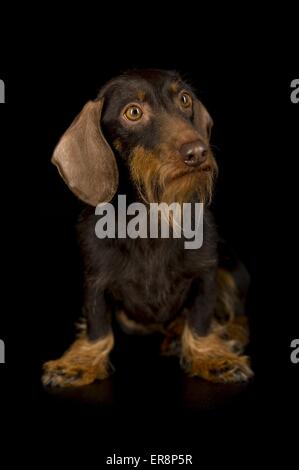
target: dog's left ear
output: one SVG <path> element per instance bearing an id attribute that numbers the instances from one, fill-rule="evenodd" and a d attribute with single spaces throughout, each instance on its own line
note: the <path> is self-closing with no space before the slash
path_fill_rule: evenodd
<path id="1" fill-rule="evenodd" d="M 109 202 L 113 197 L 117 189 L 118 183 L 118 170 L 116 161 L 113 153 L 101 130 L 101 115 L 103 104 L 103 97 L 102 99 L 88 102 L 61 138 L 53 154 L 52 161 L 57 167 L 61 176 L 72 192 L 82 200 L 90 205 L 95 206 L 99 203 L 104 202 Z"/>
<path id="2" fill-rule="evenodd" d="M 197 99 L 193 102 L 194 124 L 194 125 L 198 132 L 205 137 L 208 141 L 210 140 L 211 132 L 213 124 L 213 121 L 210 115 L 204 105 Z"/>

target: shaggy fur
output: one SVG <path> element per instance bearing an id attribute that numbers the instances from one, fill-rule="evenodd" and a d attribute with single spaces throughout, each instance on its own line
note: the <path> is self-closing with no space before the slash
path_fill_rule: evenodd
<path id="1" fill-rule="evenodd" d="M 87 204 L 79 223 L 79 237 L 85 264 L 85 299 L 83 310 L 87 328 L 62 358 L 45 364 L 43 382 L 55 386 L 82 385 L 106 377 L 108 370 L 108 355 L 113 345 L 111 318 L 116 315 L 125 331 L 144 334 L 156 331 L 165 336 L 161 346 L 162 354 L 177 354 L 188 373 L 215 382 L 238 382 L 248 380 L 252 375 L 247 357 L 241 355 L 248 338 L 244 310 L 244 304 L 248 283 L 248 276 L 243 266 L 219 241 L 212 216 L 208 208 L 217 171 L 217 165 L 209 143 L 212 121 L 207 111 L 188 84 L 184 83 L 178 73 L 153 70 L 129 72 L 110 81 L 102 89 L 94 102 L 89 102 L 63 136 L 54 153 L 53 160 L 70 189 Z M 94 207 L 98 202 L 109 201 L 114 205 L 117 218 L 117 198 L 119 194 L 126 195 L 127 203 L 142 202 L 147 205 L 152 202 L 205 203 L 203 245 L 200 249 L 185 250 L 185 238 L 153 239 L 131 238 L 98 239 L 95 234 L 95 225 L 99 216 L 95 216 Z"/>

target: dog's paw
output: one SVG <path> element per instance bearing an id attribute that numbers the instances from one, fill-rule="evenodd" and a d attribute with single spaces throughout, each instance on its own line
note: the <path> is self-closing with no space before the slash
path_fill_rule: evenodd
<path id="1" fill-rule="evenodd" d="M 75 387 L 89 384 L 93 382 L 97 379 L 105 379 L 109 374 L 109 353 L 113 346 L 113 334 L 108 335 L 96 341 L 90 341 L 84 337 L 78 338 L 64 354 L 60 359 L 50 361 L 45 363 L 43 367 L 43 372 L 42 381 L 44 385 L 56 387 Z"/>
<path id="2" fill-rule="evenodd" d="M 205 361 L 201 360 L 197 363 L 193 363 L 189 371 L 192 376 L 197 376 L 205 379 L 211 382 L 218 383 L 237 383 L 248 382 L 253 376 L 253 372 L 250 367 L 248 358 L 244 356 L 237 356 L 232 354 L 226 357 L 221 356 L 217 357 L 217 355 L 211 357 Z"/>
<path id="3" fill-rule="evenodd" d="M 237 383 L 248 382 L 253 376 L 253 372 L 250 367 L 248 358 L 244 356 L 222 360 L 217 365 L 217 361 L 211 365 L 211 367 L 207 369 L 207 374 L 206 378 L 211 381 L 217 383 Z"/>
<path id="4" fill-rule="evenodd" d="M 219 336 L 219 334 L 213 333 L 206 336 L 199 336 L 187 327 L 184 331 L 182 338 L 182 352 L 181 361 L 183 366 L 191 376 L 197 376 L 215 383 L 234 383 L 247 382 L 253 377 L 253 373 L 250 367 L 249 358 L 243 355 L 238 355 L 235 349 L 238 342 L 235 340 L 227 341 Z"/>
<path id="5" fill-rule="evenodd" d="M 42 381 L 44 385 L 54 387 L 76 387 L 90 384 L 97 379 L 105 379 L 108 375 L 106 368 L 101 368 L 89 367 L 85 364 L 81 364 L 71 363 L 62 359 L 46 362 L 43 366 L 43 370 Z"/>

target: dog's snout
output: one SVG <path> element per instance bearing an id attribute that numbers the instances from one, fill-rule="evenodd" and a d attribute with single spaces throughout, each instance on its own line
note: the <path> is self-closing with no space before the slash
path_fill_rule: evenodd
<path id="1" fill-rule="evenodd" d="M 208 147 L 199 140 L 194 141 L 186 143 L 181 146 L 180 151 L 181 156 L 184 162 L 188 165 L 193 166 L 200 165 L 206 161 L 208 153 Z"/>

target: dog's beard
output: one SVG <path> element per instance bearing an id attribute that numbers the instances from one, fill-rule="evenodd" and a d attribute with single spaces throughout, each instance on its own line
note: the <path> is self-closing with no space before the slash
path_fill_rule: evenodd
<path id="1" fill-rule="evenodd" d="M 211 201 L 214 183 L 218 170 L 214 157 L 211 153 L 205 163 L 199 167 L 189 168 L 183 166 L 183 164 L 178 165 L 177 157 L 159 158 L 159 153 L 163 155 L 162 151 L 158 152 L 153 152 L 146 150 L 142 147 L 136 147 L 132 153 L 130 166 L 131 176 L 137 188 L 142 199 L 147 203 L 159 203 L 163 202 L 169 204 L 175 202 L 181 204 L 185 202 L 201 202 L 208 205 Z"/>

